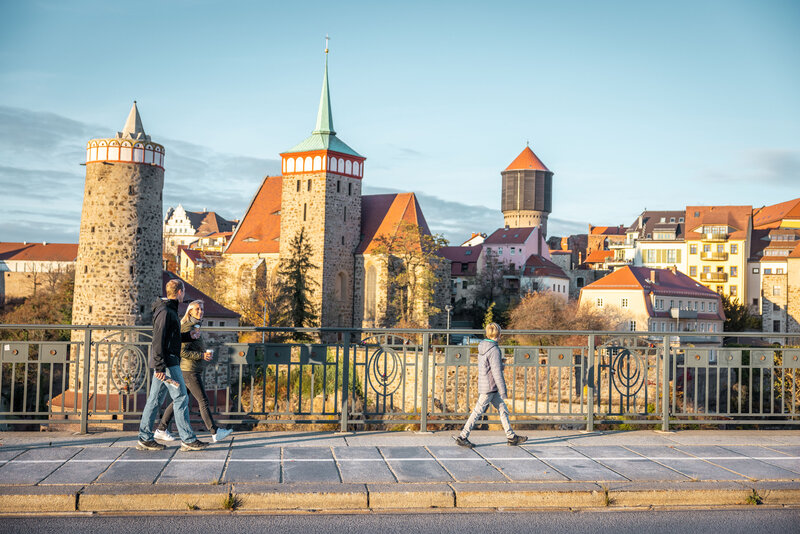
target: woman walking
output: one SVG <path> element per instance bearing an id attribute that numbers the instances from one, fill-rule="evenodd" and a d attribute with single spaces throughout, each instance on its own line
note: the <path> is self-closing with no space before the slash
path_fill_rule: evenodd
<path id="1" fill-rule="evenodd" d="M 200 413 L 206 427 L 212 434 L 212 442 L 222 441 L 232 433 L 232 429 L 224 429 L 217 427 L 210 412 L 208 398 L 204 388 L 202 375 L 206 362 L 210 362 L 213 358 L 213 352 L 206 349 L 202 335 L 190 341 L 182 343 L 180 366 L 187 389 L 198 402 Z M 202 300 L 196 300 L 190 303 L 181 321 L 181 334 L 188 332 L 193 329 L 199 329 L 204 315 L 204 305 Z M 176 438 L 168 430 L 173 418 L 173 406 L 171 402 L 163 414 L 158 428 L 154 434 L 155 439 L 173 442 Z"/>

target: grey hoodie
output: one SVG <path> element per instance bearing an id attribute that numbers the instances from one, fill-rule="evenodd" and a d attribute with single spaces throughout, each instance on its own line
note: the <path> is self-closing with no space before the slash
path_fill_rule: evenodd
<path id="1" fill-rule="evenodd" d="M 503 373 L 504 366 L 501 352 L 496 341 L 486 339 L 480 342 L 478 346 L 478 394 L 484 394 L 494 392 L 498 392 L 502 399 L 507 398 L 507 391 Z"/>

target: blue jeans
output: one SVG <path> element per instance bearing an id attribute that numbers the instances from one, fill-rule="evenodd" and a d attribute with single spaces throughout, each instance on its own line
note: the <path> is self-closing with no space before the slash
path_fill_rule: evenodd
<path id="1" fill-rule="evenodd" d="M 153 429 L 157 415 L 167 393 L 171 396 L 175 415 L 176 424 L 181 441 L 185 443 L 190 443 L 197 440 L 196 436 L 190 425 L 187 390 L 185 385 L 180 367 L 177 365 L 166 368 L 165 372 L 167 377 L 179 383 L 179 387 L 169 385 L 153 376 L 150 392 L 143 412 L 139 430 L 139 440 L 148 441 L 154 438 Z"/>

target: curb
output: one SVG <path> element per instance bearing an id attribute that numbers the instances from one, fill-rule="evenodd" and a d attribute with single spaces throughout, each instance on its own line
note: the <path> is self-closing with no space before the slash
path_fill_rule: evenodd
<path id="1" fill-rule="evenodd" d="M 537 509 L 612 509 L 666 507 L 721 507 L 750 505 L 747 500 L 755 493 L 765 506 L 800 506 L 800 482 L 775 481 L 754 483 L 723 482 L 637 482 L 602 485 L 590 482 L 490 483 L 310 484 L 274 484 L 196 485 L 102 484 L 87 486 L 0 486 L 0 513 L 119 512 L 231 511 L 238 510 L 249 512 L 310 511 L 321 510 L 358 512 L 404 510 L 474 511 L 480 509 L 524 510 Z"/>

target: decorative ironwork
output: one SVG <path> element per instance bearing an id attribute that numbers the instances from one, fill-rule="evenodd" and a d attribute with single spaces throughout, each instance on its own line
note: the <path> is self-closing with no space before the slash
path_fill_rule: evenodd
<path id="1" fill-rule="evenodd" d="M 633 397 L 641 390 L 645 382 L 645 364 L 641 356 L 638 352 L 631 352 L 628 348 L 623 348 L 617 352 L 613 359 L 611 366 L 611 381 L 616 391 L 625 397 Z"/>
<path id="2" fill-rule="evenodd" d="M 381 396 L 387 397 L 393 394 L 400 388 L 402 381 L 402 374 L 404 366 L 404 362 L 401 356 L 392 348 L 385 346 L 381 346 L 376 349 L 369 358 L 367 365 L 367 381 L 375 393 Z"/>
<path id="3" fill-rule="evenodd" d="M 124 345 L 115 352 L 110 359 L 109 364 L 109 374 L 111 381 L 116 389 L 127 394 L 131 394 L 136 393 L 141 390 L 146 381 L 148 370 L 147 361 L 144 354 L 137 346 L 131 345 Z"/>

